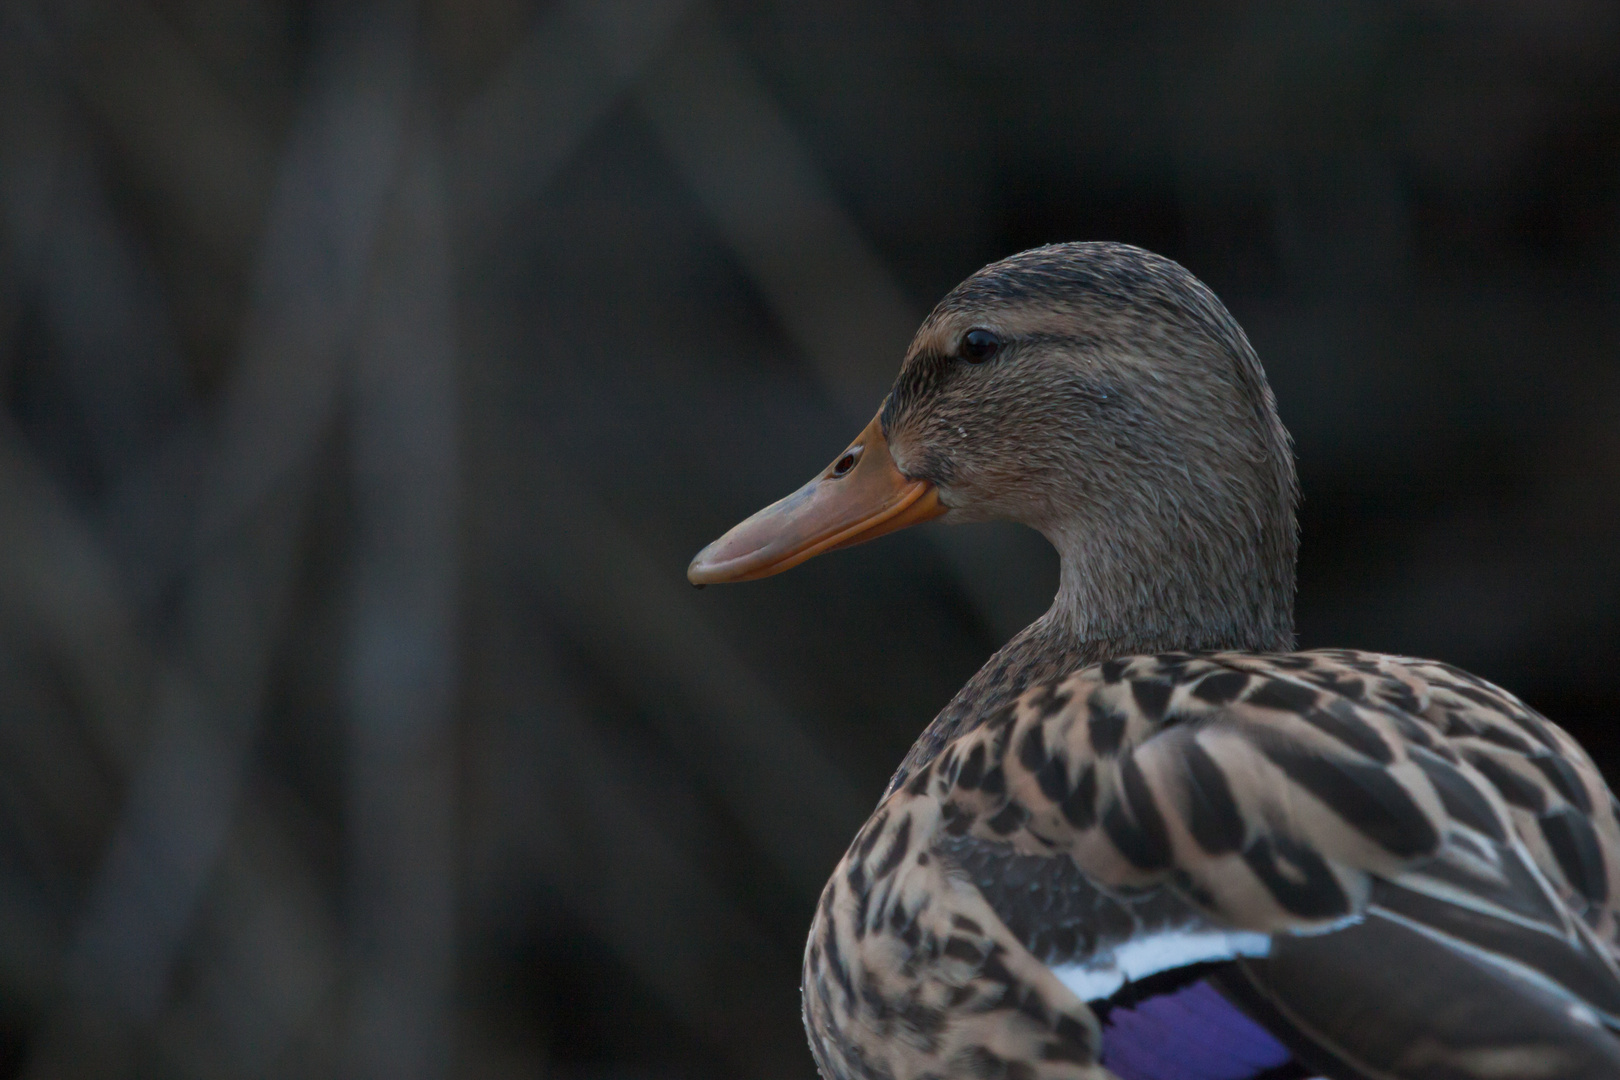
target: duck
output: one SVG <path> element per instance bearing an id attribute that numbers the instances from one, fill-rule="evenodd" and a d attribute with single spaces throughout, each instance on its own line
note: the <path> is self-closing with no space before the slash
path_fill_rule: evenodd
<path id="1" fill-rule="evenodd" d="M 1215 294 L 1177 262 L 1124 243 L 1080 242 L 1042 246 L 985 266 L 949 292 L 922 323 L 875 418 L 823 472 L 703 548 L 687 569 L 694 585 L 751 580 L 924 521 L 1012 520 L 1037 529 L 1058 551 L 1062 570 L 1052 607 L 995 653 L 925 728 L 831 876 L 815 909 L 802 968 L 803 1022 L 825 1080 L 1427 1080 L 1620 1077 L 1620 833 L 1615 796 L 1576 740 L 1507 691 L 1444 662 L 1351 649 L 1296 650 L 1293 616 L 1299 491 L 1290 439 L 1255 348 Z"/>

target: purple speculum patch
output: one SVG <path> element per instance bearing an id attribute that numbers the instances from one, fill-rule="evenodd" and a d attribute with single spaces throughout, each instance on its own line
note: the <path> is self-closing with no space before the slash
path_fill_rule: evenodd
<path id="1" fill-rule="evenodd" d="M 1109 1011 L 1103 1026 L 1102 1063 L 1122 1080 L 1248 1080 L 1290 1063 L 1294 1055 L 1268 1032 L 1204 980 L 1129 1006 L 1118 1006 Z"/>

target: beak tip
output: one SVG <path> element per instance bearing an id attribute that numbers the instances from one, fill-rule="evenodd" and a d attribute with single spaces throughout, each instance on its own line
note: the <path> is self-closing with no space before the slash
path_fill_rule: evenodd
<path id="1" fill-rule="evenodd" d="M 718 571 L 722 560 L 714 559 L 713 552 L 717 542 L 704 547 L 691 561 L 687 569 L 687 578 L 690 584 L 698 588 L 726 580 L 725 576 Z"/>

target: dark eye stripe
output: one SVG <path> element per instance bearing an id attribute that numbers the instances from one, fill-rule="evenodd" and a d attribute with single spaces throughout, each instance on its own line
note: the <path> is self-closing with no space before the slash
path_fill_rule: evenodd
<path id="1" fill-rule="evenodd" d="M 919 355 L 902 371 L 884 404 L 881 415 L 881 426 L 886 436 L 890 434 L 897 420 L 919 401 L 934 393 L 945 380 L 947 372 L 954 364 L 954 359 L 942 352 L 928 351 Z"/>

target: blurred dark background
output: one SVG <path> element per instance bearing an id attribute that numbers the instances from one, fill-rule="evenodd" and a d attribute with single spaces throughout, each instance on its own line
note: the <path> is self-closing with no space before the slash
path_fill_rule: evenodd
<path id="1" fill-rule="evenodd" d="M 1444 657 L 1500 682 L 1570 728 L 1620 777 L 1620 7 L 1608 0 L 983 4 L 949 0 L 425 0 L 419 4 L 260 0 L 8 0 L 0 5 L 0 1077 L 810 1078 L 796 1003 L 801 942 L 819 886 L 915 734 L 992 650 L 1047 604 L 1057 568 L 1042 540 L 1010 526 L 918 529 L 751 586 L 691 591 L 682 570 L 702 543 L 823 467 L 875 411 L 914 325 L 944 290 L 985 262 L 1047 240 L 1124 239 L 1178 258 L 1219 292 L 1256 342 L 1296 439 L 1304 487 L 1301 640 Z"/>

